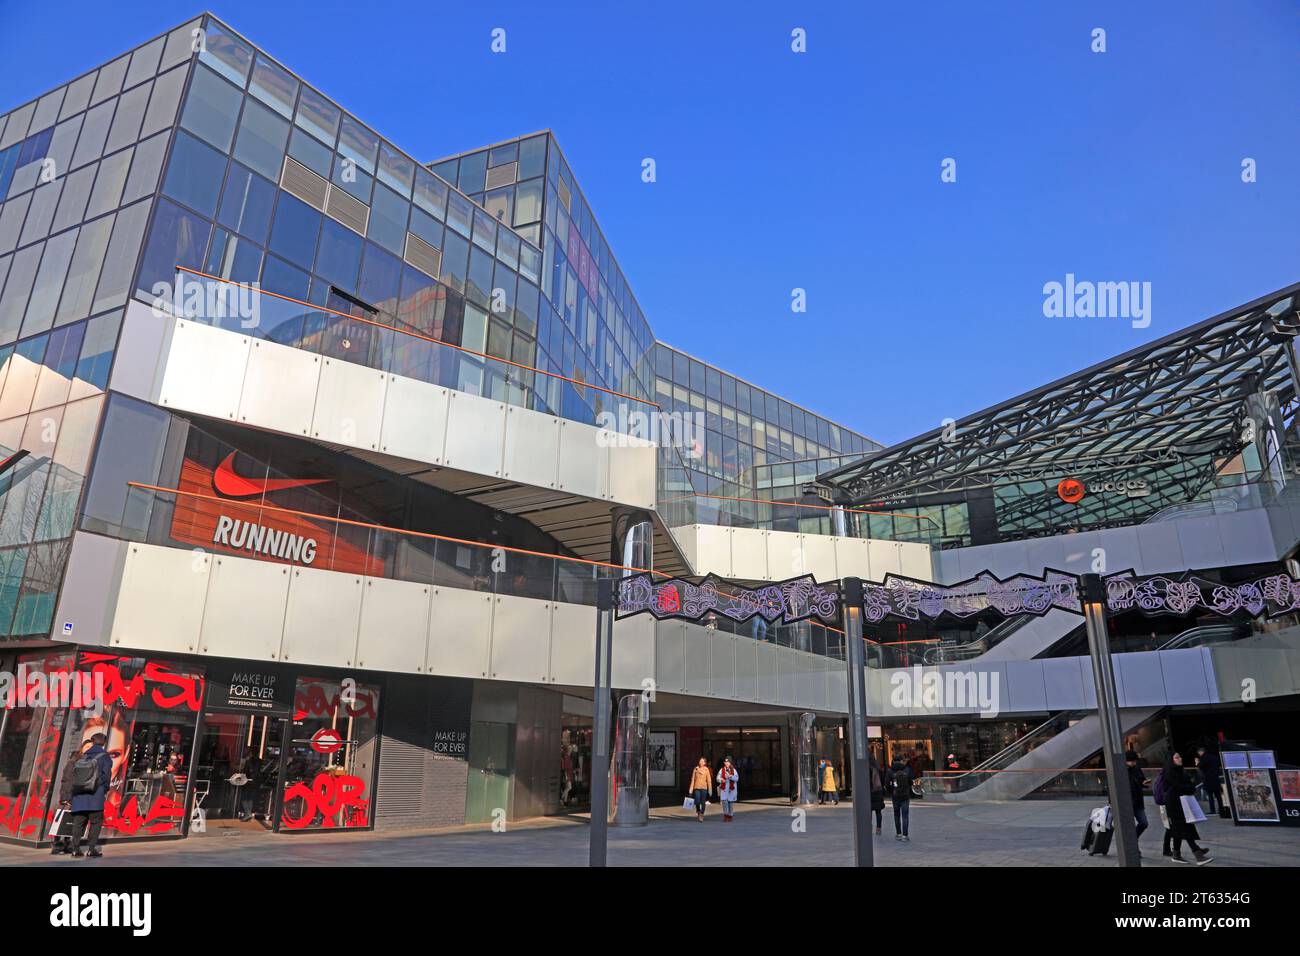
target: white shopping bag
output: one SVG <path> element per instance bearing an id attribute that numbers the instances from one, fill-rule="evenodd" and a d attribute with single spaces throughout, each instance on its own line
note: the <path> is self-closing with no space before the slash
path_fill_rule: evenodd
<path id="1" fill-rule="evenodd" d="M 66 808 L 60 807 L 55 813 L 53 817 L 49 834 L 52 837 L 58 837 L 60 828 L 66 815 Z"/>
<path id="2" fill-rule="evenodd" d="M 1192 795 L 1184 795 L 1180 799 L 1186 822 L 1191 823 L 1197 823 L 1206 821 L 1206 817 L 1198 801 Z"/>
<path id="3" fill-rule="evenodd" d="M 688 796 L 684 800 L 683 805 L 683 809 L 695 810 L 695 803 L 693 798 Z"/>

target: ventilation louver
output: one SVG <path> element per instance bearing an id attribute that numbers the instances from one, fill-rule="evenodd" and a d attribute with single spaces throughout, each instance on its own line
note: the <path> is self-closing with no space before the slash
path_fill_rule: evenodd
<path id="1" fill-rule="evenodd" d="M 441 252 L 420 237 L 408 232 L 406 236 L 404 259 L 409 264 L 434 278 L 438 278 L 440 273 L 441 257 Z"/>

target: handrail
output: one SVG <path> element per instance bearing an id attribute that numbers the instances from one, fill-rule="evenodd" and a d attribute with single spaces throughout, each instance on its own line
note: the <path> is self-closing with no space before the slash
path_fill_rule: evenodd
<path id="1" fill-rule="evenodd" d="M 412 331 L 302 300 L 264 289 L 259 286 L 256 292 L 300 305 L 314 311 L 324 312 L 452 349 L 478 358 L 497 362 L 565 381 L 575 385 L 660 408 L 661 406 L 656 402 L 583 381 L 555 372 L 551 372 L 503 358 L 449 343 Z M 177 271 L 228 284 L 247 287 L 247 284 L 201 272 L 178 264 Z"/>
<path id="2" fill-rule="evenodd" d="M 687 500 L 693 498 L 699 498 L 759 503 L 772 506 L 789 507 L 834 511 L 839 510 L 847 513 L 884 515 L 911 518 L 917 520 L 925 520 L 937 525 L 933 518 L 927 515 L 919 515 L 907 514 L 889 511 L 880 511 L 858 508 L 795 502 L 781 502 L 747 497 L 715 495 L 698 493 L 670 500 Z"/>
<path id="3" fill-rule="evenodd" d="M 672 577 L 664 572 L 593 560 L 488 543 L 439 534 L 385 526 L 373 523 L 276 506 L 258 502 L 237 502 L 218 496 L 132 481 L 127 481 L 127 486 L 150 491 L 194 498 L 318 520 L 415 537 L 483 548 L 534 557 L 538 557 L 636 573 L 648 573 L 666 578 Z"/>

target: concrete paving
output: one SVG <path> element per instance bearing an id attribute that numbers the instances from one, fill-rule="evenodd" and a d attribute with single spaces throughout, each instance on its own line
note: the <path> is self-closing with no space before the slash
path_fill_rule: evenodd
<path id="1" fill-rule="evenodd" d="M 512 824 L 504 834 L 483 826 L 450 829 L 278 835 L 231 829 L 175 841 L 109 845 L 102 860 L 78 860 L 12 845 L 0 845 L 0 864 L 69 867 L 163 866 L 584 866 L 587 861 L 587 819 L 565 816 Z M 852 863 L 850 805 L 811 807 L 800 817 L 786 802 L 774 800 L 740 804 L 735 821 L 725 824 L 715 804 L 703 824 L 697 823 L 692 812 L 674 808 L 655 809 L 648 827 L 610 830 L 609 863 L 615 866 L 715 866 L 724 853 L 729 866 L 846 866 Z M 883 866 L 1117 866 L 1114 848 L 1109 857 L 1090 857 L 1078 849 L 1081 831 L 1095 800 L 1054 800 L 960 805 L 931 801 L 913 802 L 910 843 L 895 842 L 891 808 L 885 809 L 884 834 L 874 838 L 876 863 Z M 1216 860 L 1207 866 L 1300 866 L 1300 828 L 1238 827 L 1216 817 L 1201 825 L 1201 834 Z M 1147 807 L 1155 826 L 1141 839 L 1147 866 L 1179 867 L 1160 855 L 1161 832 L 1154 806 Z"/>

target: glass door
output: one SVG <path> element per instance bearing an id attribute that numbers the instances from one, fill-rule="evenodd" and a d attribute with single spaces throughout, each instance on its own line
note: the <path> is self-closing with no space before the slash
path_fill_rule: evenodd
<path id="1" fill-rule="evenodd" d="M 510 783 L 513 772 L 513 748 L 515 724 L 472 722 L 469 752 L 469 769 L 466 804 L 466 823 L 492 822 L 509 814 Z"/>
<path id="2" fill-rule="evenodd" d="M 194 773 L 194 805 L 204 810 L 208 822 L 220 830 L 236 826 L 254 829 L 273 830 L 278 816 L 276 805 L 279 793 L 280 766 L 286 720 L 276 716 L 210 713 L 205 716 Z"/>

